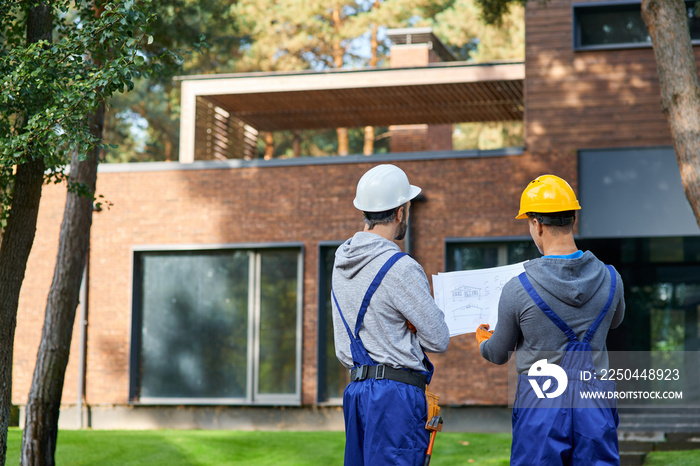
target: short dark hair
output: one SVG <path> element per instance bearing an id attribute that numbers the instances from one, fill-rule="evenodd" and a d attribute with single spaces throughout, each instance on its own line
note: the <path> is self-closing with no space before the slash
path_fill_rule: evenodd
<path id="1" fill-rule="evenodd" d="M 569 211 L 547 213 L 542 213 L 528 212 L 527 214 L 529 218 L 534 218 L 541 224 L 553 227 L 553 231 L 573 231 L 573 226 L 576 219 L 576 211 L 571 210 Z"/>
<path id="2" fill-rule="evenodd" d="M 401 205 L 397 207 L 386 211 L 378 212 L 363 212 L 364 221 L 368 226 L 368 230 L 372 230 L 376 224 L 384 224 L 393 222 L 396 218 L 398 210 L 402 207 L 406 207 L 407 203 Z"/>

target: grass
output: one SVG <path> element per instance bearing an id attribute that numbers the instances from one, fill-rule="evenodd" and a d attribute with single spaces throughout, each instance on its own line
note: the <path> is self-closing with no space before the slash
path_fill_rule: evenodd
<path id="1" fill-rule="evenodd" d="M 57 464 L 73 466 L 127 466 L 134 465 L 163 466 L 186 465 L 190 466 L 227 465 L 253 465 L 326 466 L 343 465 L 344 432 L 278 432 L 199 430 L 116 431 L 88 430 L 84 431 L 62 430 L 59 434 L 56 455 Z M 430 466 L 463 465 L 507 465 L 510 451 L 510 434 L 471 434 L 439 433 L 436 439 Z M 8 437 L 7 465 L 18 464 L 22 430 L 11 428 Z"/>
<path id="2" fill-rule="evenodd" d="M 694 466 L 700 464 L 700 450 L 688 450 L 686 451 L 674 451 L 652 452 L 647 455 L 644 465 L 647 466 Z"/>
<path id="3" fill-rule="evenodd" d="M 265 465 L 314 466 L 341 466 L 343 462 L 344 432 L 270 432 L 248 431 L 198 430 L 117 431 L 87 430 L 82 431 L 64 430 L 59 432 L 56 463 L 65 466 L 126 466 L 141 465 L 156 466 Z M 490 465 L 505 466 L 509 464 L 511 435 L 507 434 L 439 433 L 436 439 L 430 466 Z M 654 452 L 649 455 L 646 464 L 676 466 L 700 464 L 700 450 L 676 452 Z M 18 464 L 22 430 L 11 428 L 8 437 L 7 465 Z"/>

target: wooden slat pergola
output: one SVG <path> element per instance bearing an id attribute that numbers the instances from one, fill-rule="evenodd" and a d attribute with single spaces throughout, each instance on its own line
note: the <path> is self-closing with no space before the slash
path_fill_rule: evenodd
<path id="1" fill-rule="evenodd" d="M 523 97 L 524 65 L 520 63 L 499 63 L 478 65 L 450 62 L 415 68 L 367 69 L 353 71 L 341 70 L 319 72 L 267 73 L 191 76 L 182 78 L 180 152 L 180 162 L 185 163 L 194 161 L 197 106 L 197 102 L 205 100 L 227 119 L 232 118 L 258 131 L 272 131 L 417 124 L 441 124 L 484 121 L 517 121 L 523 118 Z"/>

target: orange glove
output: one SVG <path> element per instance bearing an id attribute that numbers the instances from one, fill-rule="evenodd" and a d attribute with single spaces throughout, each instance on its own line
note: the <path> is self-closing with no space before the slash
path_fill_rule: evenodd
<path id="1" fill-rule="evenodd" d="M 493 334 L 493 330 L 489 331 L 489 324 L 482 324 L 477 328 L 476 333 L 476 339 L 479 346 L 483 341 L 484 341 L 488 340 L 492 335 Z"/>
<path id="2" fill-rule="evenodd" d="M 406 322 L 409 329 L 412 333 L 416 333 L 416 331 L 417 331 L 415 327 L 411 322 L 407 320 Z"/>

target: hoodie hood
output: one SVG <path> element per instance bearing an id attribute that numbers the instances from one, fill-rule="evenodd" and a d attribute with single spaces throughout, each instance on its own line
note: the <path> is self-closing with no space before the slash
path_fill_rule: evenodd
<path id="1" fill-rule="evenodd" d="M 385 239 L 377 234 L 363 231 L 357 233 L 338 248 L 335 255 L 335 271 L 343 277 L 347 279 L 351 279 L 371 261 L 388 252 L 399 252 L 400 248 L 394 243 Z"/>
<path id="2" fill-rule="evenodd" d="M 581 257 L 572 259 L 553 257 L 544 257 L 526 262 L 524 266 L 529 278 L 533 280 L 548 292 L 570 306 L 579 307 L 591 300 L 603 284 L 607 274 L 607 269 L 590 251 L 586 251 Z"/>

